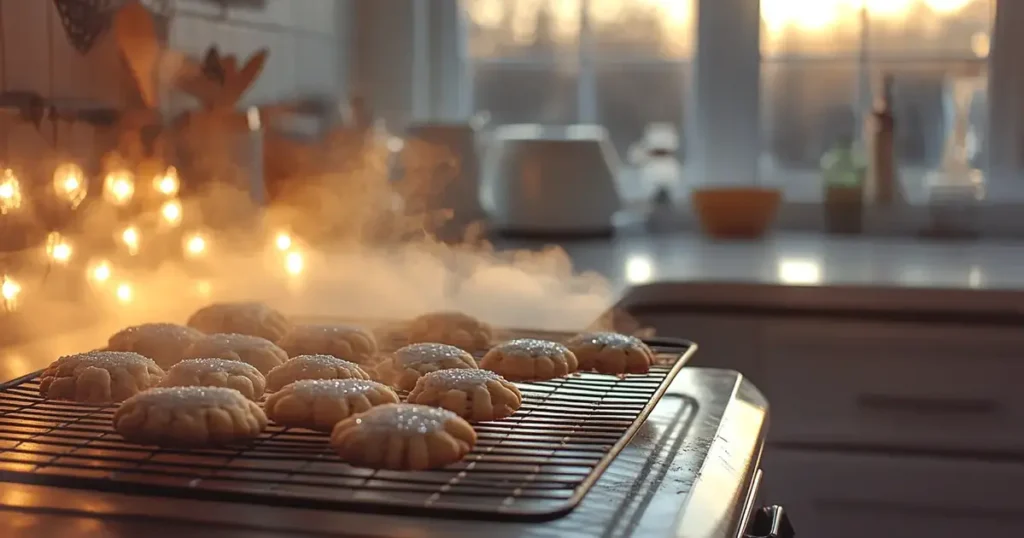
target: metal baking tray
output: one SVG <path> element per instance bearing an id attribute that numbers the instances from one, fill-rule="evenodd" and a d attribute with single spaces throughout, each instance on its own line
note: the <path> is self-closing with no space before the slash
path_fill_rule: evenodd
<path id="1" fill-rule="evenodd" d="M 474 425 L 479 437 L 475 449 L 462 461 L 439 470 L 408 472 L 363 469 L 349 466 L 327 447 L 325 434 L 271 425 L 257 440 L 247 445 L 216 449 L 177 450 L 142 446 L 125 442 L 110 426 L 115 407 L 42 400 L 38 392 L 37 372 L 0 385 L 0 481 L 173 498 L 235 502 L 276 506 L 486 520 L 543 521 L 555 519 L 572 511 L 640 427 L 695 348 L 689 341 L 651 338 L 647 342 L 657 354 L 657 362 L 648 374 L 619 377 L 586 373 L 549 381 L 517 384 L 525 396 L 521 409 L 507 419 Z M 530 331 L 503 331 L 503 337 L 529 336 L 565 341 L 571 334 Z"/>

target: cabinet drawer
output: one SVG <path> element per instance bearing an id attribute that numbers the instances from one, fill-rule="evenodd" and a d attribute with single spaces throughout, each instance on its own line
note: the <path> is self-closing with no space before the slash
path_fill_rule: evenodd
<path id="1" fill-rule="evenodd" d="M 990 536 L 1024 536 L 1024 499 L 1019 492 L 1019 485 L 1024 478 L 1024 467 L 1017 463 L 993 463 L 973 460 L 935 459 L 913 456 L 866 455 L 794 450 L 768 450 L 763 460 L 764 480 L 762 488 L 765 502 L 782 505 L 790 516 L 798 536 L 819 536 L 833 538 L 904 538 L 908 537 L 955 538 Z"/>
<path id="2" fill-rule="evenodd" d="M 927 449 L 1024 451 L 1024 392 L 1020 388 L 1024 373 L 1024 332 L 1003 328 L 996 329 L 848 322 L 775 322 L 764 329 L 760 385 L 772 405 L 772 442 L 830 443 L 876 445 Z"/>

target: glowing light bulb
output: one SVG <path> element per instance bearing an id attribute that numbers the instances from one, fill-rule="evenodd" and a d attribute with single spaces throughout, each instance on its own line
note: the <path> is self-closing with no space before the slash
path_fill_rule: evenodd
<path id="1" fill-rule="evenodd" d="M 193 258 L 202 256 L 207 252 L 208 246 L 206 238 L 197 232 L 186 237 L 184 243 L 184 250 L 186 255 Z"/>
<path id="2" fill-rule="evenodd" d="M 0 214 L 5 214 L 20 207 L 22 200 L 22 195 L 19 180 L 12 170 L 6 168 L 0 178 Z"/>
<path id="3" fill-rule="evenodd" d="M 68 240 L 60 234 L 56 232 L 52 232 L 47 236 L 46 250 L 48 257 L 53 261 L 60 264 L 66 264 L 71 258 L 73 251 L 72 247 Z"/>
<path id="4" fill-rule="evenodd" d="M 181 223 L 182 215 L 182 206 L 180 200 L 172 199 L 174 200 L 169 200 L 162 205 L 161 210 L 161 215 L 164 221 L 172 226 L 176 226 Z"/>
<path id="5" fill-rule="evenodd" d="M 154 178 L 153 183 L 154 189 L 163 194 L 169 196 L 174 196 L 179 192 L 180 182 L 177 171 L 174 167 L 169 167 L 163 174 Z"/>
<path id="6" fill-rule="evenodd" d="M 53 184 L 56 195 L 65 200 L 70 204 L 72 208 L 76 207 L 85 199 L 87 192 L 87 185 L 84 172 L 79 166 L 73 163 L 67 163 L 60 166 L 55 170 L 53 178 Z"/>
<path id="7" fill-rule="evenodd" d="M 128 249 L 129 253 L 133 255 L 138 253 L 141 240 L 140 232 L 136 226 L 130 226 L 125 228 L 121 234 L 121 239 L 122 241 Z"/>
<path id="8" fill-rule="evenodd" d="M 278 250 L 287 251 L 292 245 L 292 239 L 288 233 L 284 232 L 279 232 L 275 238 L 275 244 Z"/>
<path id="9" fill-rule="evenodd" d="M 10 277 L 6 275 L 4 275 L 0 284 L 0 295 L 4 299 L 5 306 L 9 311 L 15 308 L 17 300 L 21 293 L 22 289 L 20 285 Z"/>
<path id="10" fill-rule="evenodd" d="M 132 200 L 135 190 L 134 180 L 130 172 L 123 170 L 120 170 L 109 173 L 104 180 L 104 195 L 110 202 L 116 205 L 126 205 Z"/>
<path id="11" fill-rule="evenodd" d="M 293 251 L 285 256 L 284 266 L 287 273 L 291 275 L 296 276 L 302 273 L 305 265 L 304 258 L 301 253 Z"/>
<path id="12" fill-rule="evenodd" d="M 99 260 L 94 262 L 89 269 L 88 274 L 89 278 L 95 282 L 100 283 L 105 283 L 111 278 L 112 272 L 112 268 L 110 262 L 105 260 Z"/>
<path id="13" fill-rule="evenodd" d="M 133 299 L 134 293 L 133 289 L 131 285 L 127 283 L 120 283 L 117 287 L 115 291 L 116 296 L 119 301 L 123 303 L 129 303 Z"/>

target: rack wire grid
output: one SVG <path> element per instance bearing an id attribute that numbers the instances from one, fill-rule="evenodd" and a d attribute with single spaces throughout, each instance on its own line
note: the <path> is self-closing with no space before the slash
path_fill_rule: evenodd
<path id="1" fill-rule="evenodd" d="M 656 339 L 648 341 L 658 358 L 648 374 L 618 377 L 588 373 L 547 381 L 517 384 L 524 396 L 522 407 L 509 419 L 475 424 L 478 444 L 462 461 L 439 470 L 404 472 L 358 468 L 345 464 L 327 445 L 327 434 L 270 425 L 259 439 L 247 445 L 213 449 L 170 449 L 128 444 L 112 429 L 111 418 L 116 406 L 98 406 L 41 399 L 38 389 L 38 372 L 0 385 L 0 481 L 130 494 L 312 508 L 469 519 L 543 521 L 558 518 L 572 510 L 640 427 L 694 348 L 688 341 Z M 567 335 L 534 333 L 528 335 L 563 340 Z"/>

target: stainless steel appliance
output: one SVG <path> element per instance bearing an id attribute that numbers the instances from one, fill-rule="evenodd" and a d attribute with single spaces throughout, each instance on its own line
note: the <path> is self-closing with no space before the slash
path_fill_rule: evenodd
<path id="1" fill-rule="evenodd" d="M 442 470 L 412 473 L 358 469 L 343 464 L 325 445 L 320 434 L 271 427 L 255 444 L 227 449 L 182 451 L 130 445 L 110 429 L 112 409 L 39 399 L 35 373 L 0 386 L 0 502 L 6 513 L 0 520 L 0 535 L 65 536 L 231 537 L 362 536 L 394 537 L 523 536 L 570 536 L 719 537 L 768 536 L 774 525 L 786 537 L 784 515 L 778 508 L 758 510 L 759 464 L 767 423 L 767 404 L 756 388 L 735 371 L 682 367 L 697 347 L 686 341 L 657 339 L 649 342 L 659 357 L 650 374 L 619 377 L 584 374 L 546 382 L 520 384 L 525 397 L 523 408 L 509 420 L 477 425 L 479 444 L 463 462 Z M 564 334 L 528 333 L 532 336 L 562 339 Z M 749 528 L 750 521 L 765 529 Z"/>
<path id="2" fill-rule="evenodd" d="M 620 166 L 619 159 L 603 127 L 591 125 L 578 125 L 559 127 L 535 125 L 506 125 L 496 129 L 486 155 L 480 194 L 481 205 L 490 219 L 490 227 L 496 231 L 515 235 L 607 235 L 614 231 L 613 217 L 622 207 L 617 181 Z"/>

